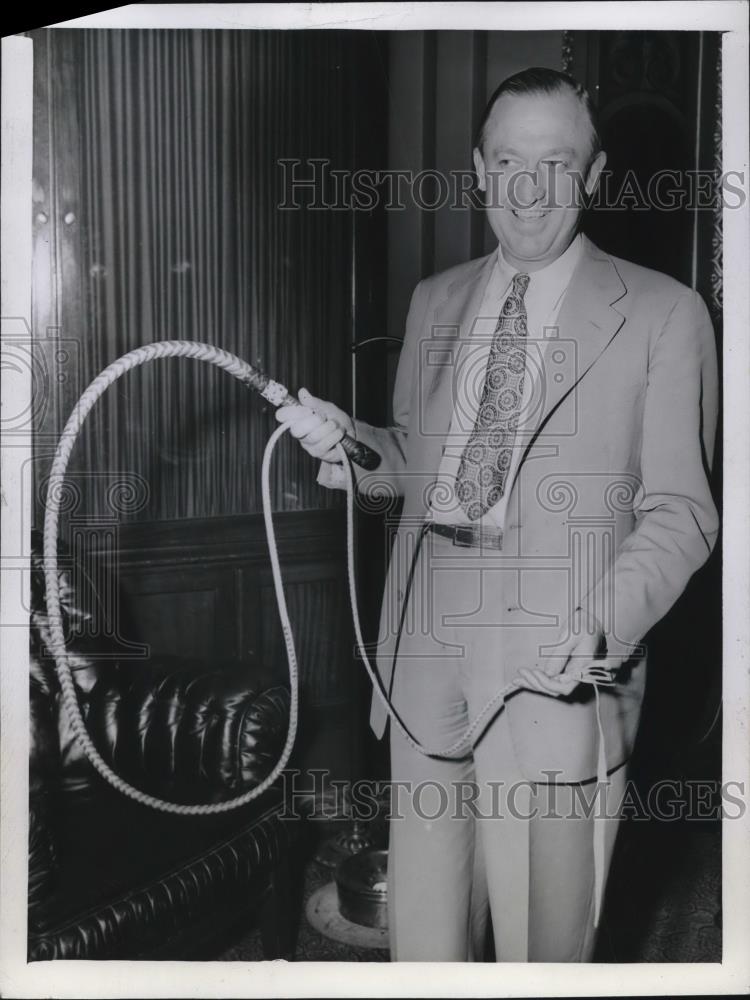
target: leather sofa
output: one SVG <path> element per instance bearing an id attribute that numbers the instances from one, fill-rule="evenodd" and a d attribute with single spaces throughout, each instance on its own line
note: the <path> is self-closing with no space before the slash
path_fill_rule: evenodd
<path id="1" fill-rule="evenodd" d="M 28 960 L 70 959 L 209 958 L 221 947 L 230 924 L 253 917 L 260 921 L 266 958 L 291 957 L 292 921 L 290 870 L 299 840 L 300 821 L 285 817 L 281 791 L 275 786 L 252 804 L 216 816 L 184 817 L 154 811 L 114 791 L 92 768 L 72 734 L 48 648 L 41 534 L 34 532 L 31 557 L 30 800 L 28 899 Z M 289 710 L 289 689 L 251 681 L 237 666 L 180 662 L 168 658 L 134 657 L 132 648 L 108 633 L 107 617 L 97 589 L 61 545 L 59 571 L 65 631 L 81 707 L 96 746 L 115 771 L 141 790 L 178 802 L 215 802 L 241 794 L 271 772 L 285 741 Z"/>

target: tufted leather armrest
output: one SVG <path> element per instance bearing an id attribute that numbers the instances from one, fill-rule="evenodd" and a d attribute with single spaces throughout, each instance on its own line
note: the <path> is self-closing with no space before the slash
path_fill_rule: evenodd
<path id="1" fill-rule="evenodd" d="M 147 665 L 129 673 L 123 669 L 101 677 L 87 694 L 82 694 L 82 707 L 87 727 L 97 748 L 115 772 L 140 789 L 177 801 L 204 802 L 223 800 L 243 793 L 267 777 L 280 755 L 286 738 L 290 698 L 288 688 L 278 686 L 258 691 L 248 678 L 248 672 L 237 667 L 214 670 L 192 664 L 176 666 L 170 661 L 151 659 Z M 61 733 L 64 764 L 62 784 L 66 792 L 83 792 L 97 789 L 98 780 L 70 731 Z M 61 726 L 67 728 L 67 718 L 61 705 Z"/>

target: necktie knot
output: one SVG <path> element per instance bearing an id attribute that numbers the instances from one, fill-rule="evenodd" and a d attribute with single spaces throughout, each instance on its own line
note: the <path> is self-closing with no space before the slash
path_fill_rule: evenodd
<path id="1" fill-rule="evenodd" d="M 517 273 L 513 279 L 512 289 L 514 294 L 522 298 L 527 290 L 530 282 L 530 275 L 525 273 Z"/>

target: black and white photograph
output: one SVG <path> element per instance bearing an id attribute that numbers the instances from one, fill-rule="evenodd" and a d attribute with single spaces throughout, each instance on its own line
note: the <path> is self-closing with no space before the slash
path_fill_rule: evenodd
<path id="1" fill-rule="evenodd" d="M 2 996 L 641 995 L 750 992 L 749 684 L 750 316 L 748 301 L 748 3 L 514 3 L 140 4 L 38 21 L 2 38 L 2 406 L 0 992 Z"/>

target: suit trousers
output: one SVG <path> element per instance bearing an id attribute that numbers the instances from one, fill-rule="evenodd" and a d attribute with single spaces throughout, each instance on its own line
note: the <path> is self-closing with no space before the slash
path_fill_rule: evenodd
<path id="1" fill-rule="evenodd" d="M 606 809 L 604 875 L 609 868 L 626 781 L 626 764 L 611 773 L 607 789 L 597 790 L 594 782 L 571 785 L 524 781 L 504 709 L 498 710 L 471 749 L 455 760 L 419 754 L 391 722 L 392 807 L 389 831 L 388 910 L 392 961 L 483 961 L 490 917 L 496 961 L 589 962 L 595 945 L 594 898 L 593 813 L 581 805 L 600 793 L 595 807 Z M 424 746 L 443 749 L 455 741 L 503 684 L 491 557 L 483 550 L 455 547 L 449 540 L 428 533 L 417 560 L 391 690 L 392 700 L 410 733 Z"/>

